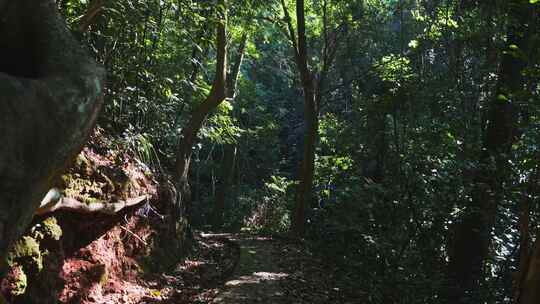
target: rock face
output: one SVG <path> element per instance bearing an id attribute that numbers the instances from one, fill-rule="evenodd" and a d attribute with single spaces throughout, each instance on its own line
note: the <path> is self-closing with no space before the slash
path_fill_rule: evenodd
<path id="1" fill-rule="evenodd" d="M 101 107 L 104 71 L 95 64 L 72 36 L 56 9 L 54 0 L 1 0 L 0 5 L 0 131 L 0 208 L 0 259 L 5 259 L 8 250 L 20 237 L 30 222 L 41 200 L 50 187 L 50 183 L 65 169 L 66 165 L 80 150 L 93 126 Z"/>

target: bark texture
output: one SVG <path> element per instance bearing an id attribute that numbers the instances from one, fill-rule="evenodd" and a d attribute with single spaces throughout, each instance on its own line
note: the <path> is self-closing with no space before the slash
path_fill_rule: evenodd
<path id="1" fill-rule="evenodd" d="M 102 96 L 104 71 L 95 64 L 72 36 L 57 11 L 55 2 L 51 0 L 11 0 L 0 2 L 0 78 L 0 154 L 0 259 L 4 258 L 11 244 L 21 236 L 51 185 L 51 181 L 64 170 L 68 162 L 80 151 L 98 115 L 102 102 Z"/>

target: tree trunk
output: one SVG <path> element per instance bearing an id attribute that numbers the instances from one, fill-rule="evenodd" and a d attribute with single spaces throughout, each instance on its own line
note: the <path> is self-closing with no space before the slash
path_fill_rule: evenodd
<path id="1" fill-rule="evenodd" d="M 216 201 L 214 207 L 212 218 L 212 224 L 216 227 L 221 227 L 223 223 L 223 213 L 225 209 L 225 205 L 226 197 L 232 183 L 232 179 L 234 174 L 234 170 L 236 162 L 237 148 L 236 144 L 228 143 L 224 147 L 224 155 L 221 167 L 221 173 L 219 177 L 218 184 L 215 197 Z M 247 31 L 242 36 L 236 59 L 227 78 L 227 97 L 232 101 L 235 99 L 236 95 L 238 80 L 240 73 L 240 69 L 244 58 L 248 37 Z"/>
<path id="2" fill-rule="evenodd" d="M 30 222 L 41 201 L 49 189 L 51 181 L 63 172 L 69 162 L 80 150 L 85 142 L 101 108 L 104 71 L 95 64 L 72 36 L 57 11 L 55 2 L 51 0 L 14 0 L 0 2 L 0 90 L 1 94 L 0 109 L 0 180 L 0 259 L 3 260 L 11 244 L 20 237 Z"/>
<path id="3" fill-rule="evenodd" d="M 475 187 L 472 202 L 464 211 L 462 217 L 457 221 L 454 231 L 454 236 L 449 252 L 450 288 L 449 292 L 452 303 L 463 303 L 477 300 L 476 296 L 485 271 L 484 265 L 489 253 L 489 249 L 491 242 L 491 232 L 496 218 L 498 203 L 502 197 L 502 187 L 507 170 L 508 156 L 511 146 L 515 139 L 516 110 L 515 109 L 523 83 L 522 71 L 526 68 L 526 63 L 522 56 L 518 56 L 512 49 L 517 46 L 522 50 L 527 49 L 527 27 L 523 21 L 529 20 L 531 8 L 526 0 L 516 4 L 509 5 L 510 25 L 508 29 L 507 49 L 503 53 L 495 95 L 490 105 L 488 116 L 489 120 L 484 139 L 483 150 L 480 156 L 480 164 L 475 179 Z"/>
<path id="4" fill-rule="evenodd" d="M 305 131 L 303 143 L 303 152 L 302 159 L 300 163 L 298 179 L 299 181 L 295 196 L 295 206 L 292 223 L 292 232 L 295 236 L 299 237 L 303 236 L 305 232 L 306 210 L 307 206 L 311 203 L 314 173 L 315 151 L 318 132 L 318 113 L 315 99 L 315 94 L 313 91 L 313 85 L 308 85 L 303 88 L 304 94 L 304 115 Z"/>
<path id="5" fill-rule="evenodd" d="M 295 196 L 295 206 L 292 221 L 291 231 L 296 237 L 301 237 L 305 234 L 306 208 L 310 204 L 312 197 L 315 153 L 315 148 L 318 132 L 318 106 L 320 99 L 320 86 L 315 86 L 315 80 L 308 64 L 308 58 L 305 22 L 305 8 L 303 0 L 296 0 L 296 7 L 297 28 L 298 40 L 295 42 L 295 36 L 292 30 L 292 24 L 289 22 L 290 37 L 295 48 L 295 56 L 300 76 L 304 97 L 304 115 L 305 131 L 303 143 L 303 153 L 299 168 L 298 180 L 298 184 Z"/>
<path id="6" fill-rule="evenodd" d="M 321 98 L 321 85 L 330 62 L 325 60 L 330 58 L 325 56 L 322 72 L 317 82 L 315 80 L 314 73 L 311 71 L 308 62 L 308 55 L 306 34 L 305 7 L 303 0 L 296 0 L 296 9 L 297 31 L 295 32 L 292 21 L 287 8 L 285 0 L 281 0 L 281 4 L 284 12 L 288 31 L 289 39 L 293 47 L 294 55 L 300 78 L 304 96 L 304 118 L 305 130 L 303 143 L 302 158 L 299 165 L 298 180 L 298 184 L 295 195 L 295 203 L 294 212 L 292 216 L 291 233 L 296 237 L 302 237 L 305 232 L 306 210 L 307 206 L 311 203 L 314 173 L 315 148 L 318 134 L 318 109 Z M 326 39 L 324 52 L 326 55 L 328 41 Z M 326 17 L 325 19 L 325 30 L 326 32 Z"/>
<path id="7" fill-rule="evenodd" d="M 520 292 L 517 299 L 516 303 L 523 304 L 536 304 L 540 302 L 540 237 L 540 233 L 537 233 L 533 251 L 532 255 L 528 259 L 528 266 L 525 273 L 523 273 L 523 279 L 520 285 Z"/>
<path id="8" fill-rule="evenodd" d="M 223 224 L 223 213 L 225 209 L 225 205 L 227 194 L 230 188 L 234 174 L 234 170 L 236 162 L 237 150 L 236 145 L 232 144 L 226 144 L 224 147 L 224 155 L 221 166 L 221 173 L 220 177 L 216 191 L 216 200 L 213 212 L 213 225 L 216 227 L 221 227 Z"/>
<path id="9" fill-rule="evenodd" d="M 189 183 L 189 171 L 193 147 L 197 139 L 198 133 L 202 127 L 205 120 L 209 113 L 219 105 L 226 98 L 226 89 L 227 45 L 226 36 L 227 14 L 226 0 L 218 0 L 217 7 L 219 21 L 217 27 L 217 59 L 216 72 L 211 90 L 207 98 L 197 107 L 193 111 L 187 124 L 183 129 L 179 139 L 176 159 L 175 178 L 176 197 L 174 198 L 169 225 L 172 240 L 180 241 L 184 237 L 177 234 L 181 233 L 185 233 L 184 225 L 180 220 L 185 218 L 187 212 L 191 201 L 191 193 Z M 178 244 L 181 250 L 182 243 Z"/>

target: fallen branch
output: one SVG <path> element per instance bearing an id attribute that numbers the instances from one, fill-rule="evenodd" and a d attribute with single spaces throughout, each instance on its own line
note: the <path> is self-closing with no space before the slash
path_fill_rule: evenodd
<path id="1" fill-rule="evenodd" d="M 126 208 L 137 205 L 147 200 L 150 196 L 145 195 L 125 200 L 121 200 L 114 202 L 105 202 L 101 201 L 88 203 L 84 203 L 72 198 L 63 196 L 58 188 L 54 188 L 50 190 L 42 201 L 35 215 L 41 215 L 59 210 L 66 210 L 81 213 L 101 213 L 111 215 L 113 215 Z"/>
<path id="2" fill-rule="evenodd" d="M 119 227 L 127 233 L 131 235 L 141 242 L 146 246 L 148 246 L 147 242 L 139 236 L 125 227 L 120 225 Z"/>

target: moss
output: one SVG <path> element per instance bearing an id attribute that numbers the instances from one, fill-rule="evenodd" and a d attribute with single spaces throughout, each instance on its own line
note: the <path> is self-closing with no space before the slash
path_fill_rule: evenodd
<path id="1" fill-rule="evenodd" d="M 32 267 L 34 267 L 39 273 L 43 268 L 43 260 L 39 244 L 33 237 L 27 236 L 23 236 L 20 240 L 16 242 L 11 251 L 8 255 L 7 261 L 9 266 L 13 266 L 17 262 L 21 261 L 21 264 L 25 264 L 24 261 L 29 261 Z"/>
<path id="2" fill-rule="evenodd" d="M 75 165 L 80 168 L 85 168 L 90 166 L 91 165 L 89 160 L 88 159 L 84 154 L 85 153 L 79 153 L 75 161 Z"/>
<path id="3" fill-rule="evenodd" d="M 100 286 L 104 286 L 108 283 L 109 279 L 109 273 L 104 264 L 100 270 L 99 281 Z"/>
<path id="4" fill-rule="evenodd" d="M 101 202 L 101 200 L 97 198 L 91 197 L 89 197 L 85 196 L 84 198 L 83 196 L 83 200 L 82 203 L 84 203 L 88 205 L 91 205 L 92 204 Z"/>
<path id="5" fill-rule="evenodd" d="M 42 222 L 42 229 L 45 235 L 45 237 L 59 241 L 62 236 L 62 230 L 57 221 L 55 217 L 49 217 Z"/>
<path id="6" fill-rule="evenodd" d="M 89 204 L 101 201 L 100 198 L 104 196 L 103 190 L 106 186 L 106 183 L 97 181 L 77 174 L 70 174 L 62 176 L 62 178 L 66 188 L 64 189 L 65 196 L 74 198 L 84 203 Z"/>

